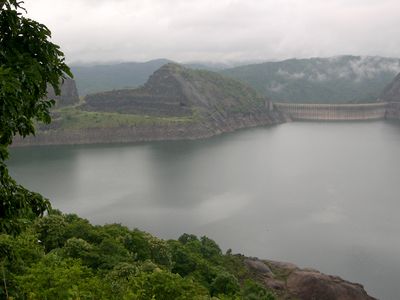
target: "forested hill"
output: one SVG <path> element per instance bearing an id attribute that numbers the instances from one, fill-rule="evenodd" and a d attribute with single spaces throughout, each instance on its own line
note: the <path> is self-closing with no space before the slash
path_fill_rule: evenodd
<path id="1" fill-rule="evenodd" d="M 192 70 L 177 64 L 169 63 L 158 70 L 151 76 L 144 86 L 137 89 L 124 89 L 88 95 L 85 99 L 84 110 L 93 111 L 128 113 L 157 116 L 186 116 L 191 117 L 197 115 L 215 120 L 224 119 L 235 113 L 257 113 L 265 110 L 265 99 L 252 89 L 244 84 L 216 73 L 202 70 Z"/>
<path id="2" fill-rule="evenodd" d="M 272 98 L 272 100 L 294 102 L 338 103 L 353 102 L 369 102 L 376 101 L 384 87 L 391 82 L 393 78 L 400 70 L 400 59 L 394 58 L 350 56 L 340 56 L 328 58 L 293 59 L 277 62 L 269 62 L 244 66 L 223 70 L 222 74 L 235 78 L 247 83 L 259 92 Z"/>
<path id="3" fill-rule="evenodd" d="M 387 85 L 380 96 L 380 98 L 382 101 L 389 102 L 400 102 L 400 72 L 391 83 Z"/>
<path id="4" fill-rule="evenodd" d="M 162 66 L 172 61 L 165 59 L 158 59 L 142 63 L 136 62 L 114 64 L 92 65 L 76 65 L 71 67 L 77 86 L 80 96 L 84 96 L 88 94 L 93 93 L 116 89 L 131 88 L 137 87 L 145 83 L 151 74 Z"/>
<path id="5" fill-rule="evenodd" d="M 270 97 L 274 100 L 282 100 L 294 102 L 358 102 L 375 101 L 385 86 L 389 84 L 397 73 L 400 72 L 400 59 L 395 58 L 348 56 L 339 56 L 328 58 L 293 59 L 282 61 L 245 65 L 226 69 L 227 64 L 193 63 L 184 66 L 194 69 L 214 70 L 247 83 L 263 95 Z M 164 65 L 172 61 L 167 59 L 158 59 L 142 63 L 136 62 L 102 65 L 77 65 L 72 68 L 80 95 L 84 96 L 88 94 L 117 89 L 134 88 L 145 84 L 151 74 Z"/>
<path id="6" fill-rule="evenodd" d="M 266 99 L 250 87 L 234 79 L 229 78 L 217 73 L 203 70 L 193 70 L 174 63 L 168 63 L 153 73 L 147 82 L 141 87 L 134 89 L 121 89 L 87 95 L 80 105 L 61 107 L 53 110 L 53 119 L 50 125 L 41 126 L 35 137 L 14 140 L 14 145 L 61 144 L 81 144 L 127 142 L 186 139 L 204 138 L 244 128 L 277 124 L 285 120 L 283 116 L 276 112 L 270 112 L 266 106 Z"/>
<path id="7" fill-rule="evenodd" d="M 246 257 L 240 254 L 234 254 L 229 249 L 225 255 L 214 241 L 204 236 L 200 238 L 190 234 L 182 234 L 178 240 L 163 240 L 137 229 L 131 230 L 119 224 L 110 224 L 102 226 L 93 226 L 88 221 L 73 214 L 63 214 L 58 211 L 52 211 L 43 218 L 24 219 L 22 232 L 14 236 L 1 232 L 0 237 L 0 247 L 2 275 L 2 283 L 0 287 L 0 299 L 46 299 L 117 300 L 126 299 L 149 300 L 258 300 L 333 299 L 374 300 L 365 291 L 361 285 L 352 283 L 335 276 L 329 276 L 309 269 L 303 270 L 292 264 L 269 261 Z"/>

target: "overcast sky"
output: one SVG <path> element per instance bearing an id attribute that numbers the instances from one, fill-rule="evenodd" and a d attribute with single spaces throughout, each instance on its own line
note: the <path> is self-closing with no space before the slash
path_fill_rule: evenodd
<path id="1" fill-rule="evenodd" d="M 47 25 L 52 32 L 54 41 L 61 46 L 66 55 L 68 62 L 119 61 L 144 61 L 157 58 L 167 58 L 177 61 L 216 61 L 278 60 L 295 57 L 332 56 L 346 54 L 400 57 L 400 0 L 25 0 L 28 16 Z"/>

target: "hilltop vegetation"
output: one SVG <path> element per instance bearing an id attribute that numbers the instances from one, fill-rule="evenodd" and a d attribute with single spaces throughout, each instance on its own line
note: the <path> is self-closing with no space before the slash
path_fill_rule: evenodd
<path id="1" fill-rule="evenodd" d="M 81 107 L 89 111 L 101 111 L 142 114 L 158 116 L 186 116 L 193 115 L 194 112 L 199 112 L 204 116 L 214 114 L 224 115 L 241 112 L 246 113 L 262 110 L 266 101 L 252 89 L 245 85 L 235 80 L 223 76 L 213 72 L 202 70 L 192 70 L 177 64 L 170 63 L 165 65 L 152 74 L 144 86 L 137 89 L 126 89 L 88 95 L 85 99 L 86 104 Z"/>
<path id="2" fill-rule="evenodd" d="M 164 241 L 137 229 L 131 230 L 121 225 L 115 224 L 100 226 L 93 226 L 86 220 L 72 214 L 65 215 L 53 210 L 48 216 L 30 221 L 19 235 L 15 236 L 0 233 L 0 250 L 4 284 L 0 288 L 0 298 L 29 299 L 120 299 L 162 300 L 193 299 L 225 299 L 272 300 L 276 297 L 264 288 L 244 265 L 245 256 L 228 253 L 224 255 L 218 245 L 212 240 L 204 236 L 200 238 L 185 233 L 177 240 Z"/>
<path id="3" fill-rule="evenodd" d="M 40 127 L 44 130 L 49 129 L 58 129 L 113 128 L 136 125 L 205 122 L 211 122 L 217 119 L 221 121 L 231 115 L 239 113 L 255 113 L 264 111 L 265 100 L 252 89 L 237 81 L 209 71 L 201 70 L 192 70 L 177 64 L 168 63 L 152 74 L 144 86 L 136 89 L 126 89 L 109 91 L 86 96 L 83 105 L 64 107 L 53 110 L 53 121 L 51 125 Z"/>
<path id="4" fill-rule="evenodd" d="M 250 85 L 260 93 L 276 101 L 307 103 L 311 102 L 320 103 L 372 102 L 376 100 L 385 86 L 391 82 L 394 77 L 400 70 L 400 59 L 394 58 L 350 56 L 339 56 L 330 58 L 291 59 L 278 62 L 269 62 L 238 67 L 221 71 L 225 75 L 242 81 Z"/>
<path id="5" fill-rule="evenodd" d="M 283 117 L 278 113 L 271 112 L 267 109 L 265 97 L 259 95 L 255 90 L 240 82 L 211 71 L 190 69 L 174 63 L 168 63 L 153 73 L 145 84 L 139 88 L 116 90 L 87 95 L 81 102 L 72 106 L 60 106 L 52 110 L 52 123 L 48 125 L 40 125 L 39 131 L 35 137 L 29 137 L 24 140 L 17 138 L 13 145 L 106 143 L 205 138 L 226 132 L 230 132 L 238 129 L 279 123 L 283 121 Z"/>

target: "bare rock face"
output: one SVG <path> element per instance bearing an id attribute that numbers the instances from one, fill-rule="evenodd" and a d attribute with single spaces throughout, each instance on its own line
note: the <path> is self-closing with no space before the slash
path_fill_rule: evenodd
<path id="1" fill-rule="evenodd" d="M 291 273 L 287 279 L 286 285 L 289 292 L 297 297 L 301 299 L 314 299 L 337 300 L 355 300 L 374 299 L 367 294 L 362 285 L 346 281 L 338 277 L 326 275 L 316 271 L 298 269 Z"/>
<path id="2" fill-rule="evenodd" d="M 274 291 L 279 299 L 324 300 L 377 300 L 367 294 L 362 285 L 350 282 L 336 276 L 327 275 L 313 269 L 301 269 L 297 266 L 291 263 L 278 262 L 274 261 L 263 261 L 256 259 L 246 259 L 244 262 L 249 270 L 258 280 L 262 281 L 267 288 Z"/>
<path id="3" fill-rule="evenodd" d="M 73 105 L 79 103 L 79 97 L 75 82 L 73 79 L 69 78 L 65 78 L 61 86 L 61 95 L 58 96 L 54 94 L 56 93 L 52 87 L 48 87 L 47 92 L 47 98 L 52 99 L 56 100 L 56 105 L 59 106 L 66 106 Z"/>
<path id="4" fill-rule="evenodd" d="M 380 101 L 381 100 L 385 102 L 400 102 L 400 74 L 398 74 L 392 82 L 385 88 L 380 97 Z"/>
<path id="5" fill-rule="evenodd" d="M 170 63 L 162 67 L 151 76 L 144 86 L 134 89 L 117 90 L 89 95 L 85 97 L 85 104 L 81 107 L 85 110 L 91 111 L 128 113 L 163 117 L 200 116 L 214 123 L 224 123 L 229 116 L 240 116 L 249 114 L 254 115 L 258 113 L 267 113 L 265 106 L 265 99 L 247 86 L 237 81 L 212 72 L 187 69 L 177 64 Z"/>
<path id="6" fill-rule="evenodd" d="M 273 274 L 271 270 L 265 263 L 260 260 L 256 258 L 248 258 L 244 260 L 245 265 L 250 269 L 257 272 L 259 274 L 260 274 L 271 277 L 273 276 Z"/>

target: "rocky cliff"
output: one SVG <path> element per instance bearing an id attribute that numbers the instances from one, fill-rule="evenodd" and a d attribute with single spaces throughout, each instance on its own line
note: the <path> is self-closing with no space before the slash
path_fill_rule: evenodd
<path id="1" fill-rule="evenodd" d="M 257 94 L 253 89 L 237 81 L 209 71 L 191 70 L 177 64 L 169 63 L 158 70 L 152 75 L 143 87 L 136 89 L 117 90 L 113 91 L 89 95 L 85 99 L 86 103 L 82 108 L 89 111 L 101 111 L 142 114 L 160 116 L 190 116 L 196 113 L 203 117 L 222 120 L 236 114 L 243 114 L 265 112 L 265 99 Z"/>
<path id="2" fill-rule="evenodd" d="M 70 78 L 65 78 L 61 86 L 61 93 L 59 96 L 55 95 L 54 89 L 52 87 L 48 87 L 47 91 L 48 95 L 48 98 L 56 100 L 56 105 L 60 107 L 63 106 L 73 105 L 79 103 L 79 97 L 76 85 L 74 80 Z"/>
<path id="3" fill-rule="evenodd" d="M 278 299 L 296 299 L 309 300 L 313 299 L 336 300 L 377 300 L 367 294 L 362 285 L 350 282 L 336 276 L 327 275 L 313 269 L 302 269 L 291 263 L 287 263 L 268 260 L 260 260 L 256 258 L 245 258 L 244 263 L 253 276 L 267 288 L 274 291 Z"/>
<path id="4" fill-rule="evenodd" d="M 127 142 L 203 138 L 243 128 L 274 124 L 285 121 L 279 113 L 269 111 L 265 104 L 266 100 L 249 87 L 237 81 L 209 71 L 191 70 L 172 63 L 162 67 L 151 76 L 145 85 L 137 89 L 124 89 L 88 95 L 82 105 L 73 109 L 69 108 L 62 108 L 54 112 L 53 121 L 49 126 L 41 126 L 36 137 L 30 137 L 24 140 L 16 139 L 14 144 L 18 145 L 43 144 L 71 144 L 94 143 Z"/>

